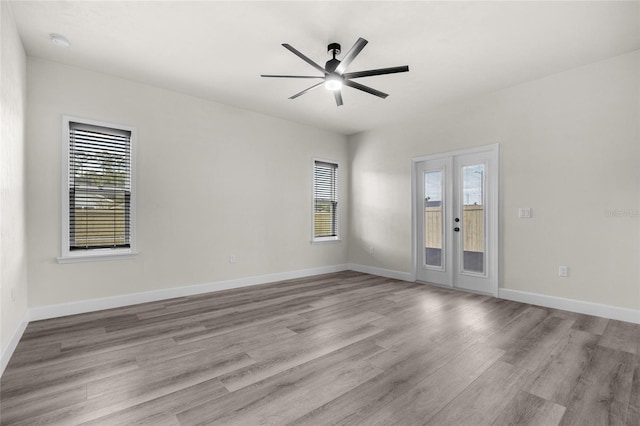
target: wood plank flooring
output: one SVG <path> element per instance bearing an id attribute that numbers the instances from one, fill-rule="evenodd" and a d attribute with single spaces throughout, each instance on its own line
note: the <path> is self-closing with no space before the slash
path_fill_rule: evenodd
<path id="1" fill-rule="evenodd" d="M 0 421 L 1 425 L 76 424 L 107 425 L 323 425 L 634 425 L 640 425 L 640 326 L 627 323 L 352 272 L 343 272 L 191 297 L 187 297 L 30 323 L 0 382 Z"/>

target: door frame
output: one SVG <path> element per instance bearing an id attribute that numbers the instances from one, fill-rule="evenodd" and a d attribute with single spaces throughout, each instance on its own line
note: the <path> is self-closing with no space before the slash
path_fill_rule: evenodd
<path id="1" fill-rule="evenodd" d="M 488 260 L 487 265 L 487 270 L 492 286 L 492 290 L 489 294 L 495 297 L 498 297 L 499 281 L 499 259 L 500 255 L 499 244 L 499 217 L 500 213 L 499 208 L 499 143 L 465 149 L 415 157 L 411 159 L 411 221 L 412 225 L 411 240 L 412 270 L 411 277 L 412 281 L 417 282 L 417 272 L 418 264 L 417 260 L 418 250 L 417 243 L 418 245 L 417 231 L 418 227 L 416 186 L 417 170 L 417 164 L 420 162 L 434 160 L 462 155 L 481 153 L 488 154 L 494 161 L 495 169 L 494 173 L 496 178 L 487 183 L 487 189 L 492 195 L 489 199 L 489 210 L 495 212 L 488 217 L 488 226 L 493 230 L 489 234 L 487 241 L 491 255 Z M 456 287 L 450 287 L 464 291 L 470 291 Z"/>

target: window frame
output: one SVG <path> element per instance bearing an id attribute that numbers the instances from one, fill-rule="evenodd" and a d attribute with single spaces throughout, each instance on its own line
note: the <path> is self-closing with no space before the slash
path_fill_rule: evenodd
<path id="1" fill-rule="evenodd" d="M 314 157 L 311 162 L 312 166 L 311 171 L 312 188 L 311 195 L 311 243 L 341 242 L 340 235 L 341 234 L 340 217 L 340 187 L 339 183 L 340 177 L 340 162 L 335 160 L 329 160 L 327 159 Z M 336 185 L 335 191 L 336 195 L 335 199 L 336 205 L 335 219 L 336 227 L 336 236 L 315 237 L 315 200 L 316 186 L 315 171 L 316 163 L 324 163 L 336 165 L 337 172 Z"/>
<path id="2" fill-rule="evenodd" d="M 57 258 L 58 263 L 68 263 L 85 262 L 120 259 L 137 256 L 136 200 L 137 198 L 136 181 L 137 147 L 137 127 L 65 115 L 62 116 L 62 138 L 61 203 L 61 256 Z M 70 250 L 70 216 L 69 207 L 70 153 L 70 123 L 77 123 L 86 125 L 110 128 L 117 130 L 130 132 L 130 179 L 129 238 L 130 242 L 128 248 L 97 248 L 82 250 Z"/>

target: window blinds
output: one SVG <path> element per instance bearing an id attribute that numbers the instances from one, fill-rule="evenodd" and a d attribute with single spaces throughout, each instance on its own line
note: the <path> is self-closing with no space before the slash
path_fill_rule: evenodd
<path id="1" fill-rule="evenodd" d="M 337 237 L 338 233 L 337 218 L 337 177 L 338 165 L 334 163 L 315 161 L 314 170 L 314 238 L 329 237 Z"/>
<path id="2" fill-rule="evenodd" d="M 82 250 L 102 248 L 130 248 L 131 179 L 131 132 L 122 130 L 69 122 L 69 240 L 70 250 Z"/>

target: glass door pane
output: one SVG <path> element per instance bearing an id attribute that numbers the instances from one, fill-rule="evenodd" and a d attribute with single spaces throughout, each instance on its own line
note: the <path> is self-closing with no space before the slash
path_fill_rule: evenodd
<path id="1" fill-rule="evenodd" d="M 462 192 L 463 218 L 462 222 L 463 260 L 463 271 L 477 273 L 485 273 L 485 203 L 484 184 L 485 164 L 462 166 Z"/>
<path id="2" fill-rule="evenodd" d="M 424 261 L 426 266 L 443 268 L 443 235 L 444 231 L 443 224 L 443 170 L 429 171 L 424 173 L 424 236 L 425 248 Z"/>

